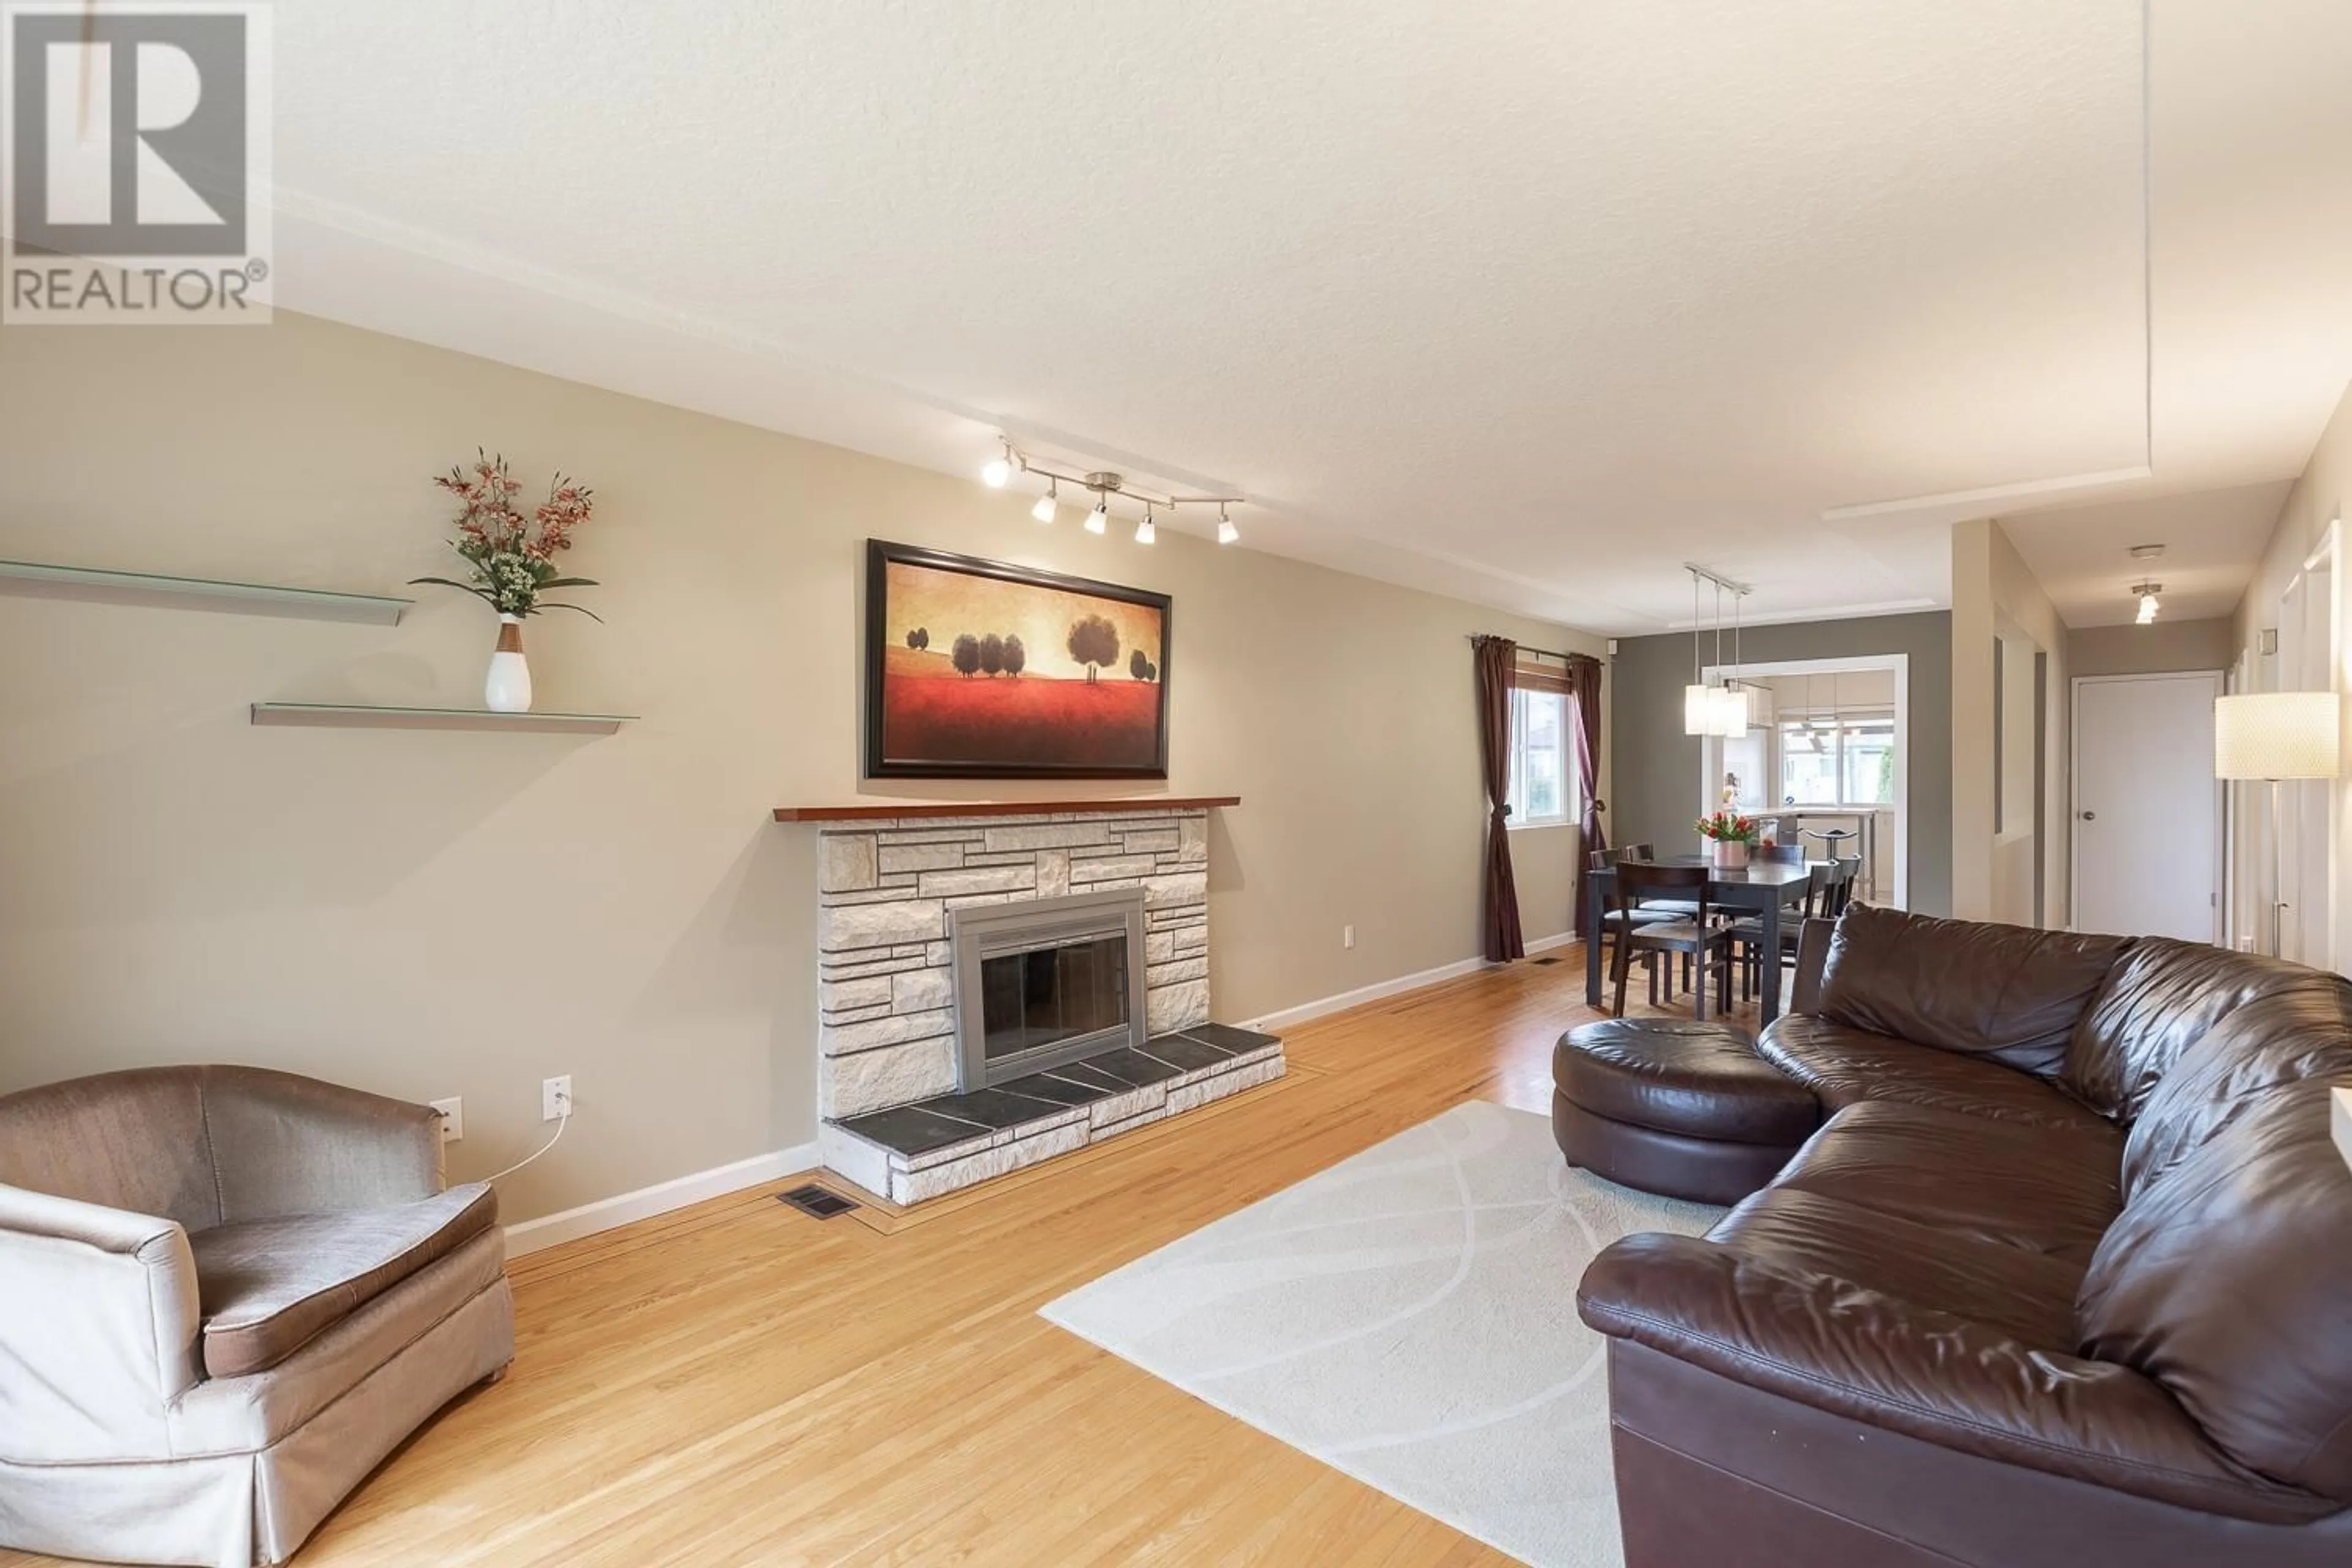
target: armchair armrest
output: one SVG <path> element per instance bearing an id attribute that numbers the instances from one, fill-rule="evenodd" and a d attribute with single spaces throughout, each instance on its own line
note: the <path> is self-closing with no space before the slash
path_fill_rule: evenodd
<path id="1" fill-rule="evenodd" d="M 165 1410 L 198 1380 L 201 1315 L 194 1261 L 185 1233 L 175 1222 L 0 1184 L 0 1460 L 38 1464 L 170 1457 Z"/>
<path id="2" fill-rule="evenodd" d="M 295 1075 L 249 1068 L 206 1068 L 204 1088 L 205 1110 L 225 1223 L 407 1203 L 433 1195 L 443 1186 L 443 1149 L 438 1117 L 431 1109 Z"/>
<path id="3" fill-rule="evenodd" d="M 1768 1263 L 1696 1237 L 1640 1234 L 1613 1243 L 1591 1263 L 1579 1288 L 1580 1316 L 1599 1332 L 1637 1342 L 1750 1387 L 1946 1447 L 2208 1512 L 2275 1522 L 2301 1522 L 2336 1511 L 2340 1504 L 2252 1474 L 2221 1456 L 2164 1389 L 2128 1367 L 2028 1348 L 1981 1325 L 1810 1270 Z"/>

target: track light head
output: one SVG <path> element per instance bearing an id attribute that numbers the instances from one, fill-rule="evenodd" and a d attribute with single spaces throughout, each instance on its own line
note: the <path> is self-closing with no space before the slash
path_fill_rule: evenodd
<path id="1" fill-rule="evenodd" d="M 2129 592 L 2138 600 L 2136 624 L 2143 626 L 2151 624 L 2156 620 L 2159 607 L 2159 595 L 2162 584 L 2151 582 L 2144 582 L 2134 586 Z"/>
<path id="2" fill-rule="evenodd" d="M 1098 500 L 1096 505 L 1087 517 L 1084 526 L 1087 531 L 1098 535 L 1106 533 L 1108 516 L 1107 500 Z"/>
<path id="3" fill-rule="evenodd" d="M 1219 506 L 1219 520 L 1217 538 L 1219 543 L 1228 545 L 1237 542 L 1240 537 L 1240 531 L 1228 517 L 1225 504 L 1221 502 Z"/>
<path id="4" fill-rule="evenodd" d="M 1156 523 L 1150 510 L 1147 505 L 1146 516 L 1137 526 L 1134 537 L 1138 544 L 1150 545 L 1156 542 Z"/>
<path id="5" fill-rule="evenodd" d="M 1004 452 L 984 464 L 981 471 L 982 481 L 991 489 L 1001 489 L 1005 487 L 1013 474 L 1014 466 L 1008 447 Z"/>
<path id="6" fill-rule="evenodd" d="M 1049 479 L 1049 490 L 1044 495 L 1040 496 L 1031 510 L 1032 516 L 1038 521 L 1049 524 L 1055 521 L 1057 510 L 1057 483 Z"/>

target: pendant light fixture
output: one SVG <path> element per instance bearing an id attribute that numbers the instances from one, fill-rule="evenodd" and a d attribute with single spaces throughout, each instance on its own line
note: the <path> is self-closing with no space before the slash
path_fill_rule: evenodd
<path id="1" fill-rule="evenodd" d="M 1711 688 L 1702 679 L 1699 608 L 1700 579 L 1698 573 L 1692 569 L 1694 611 L 1692 619 L 1694 642 L 1692 680 L 1684 690 L 1684 733 L 1687 736 L 1701 736 L 1709 732 L 1712 710 Z"/>
<path id="2" fill-rule="evenodd" d="M 1734 620 L 1734 640 L 1731 673 L 1719 689 L 1716 700 L 1717 733 L 1726 739 L 1743 738 L 1747 732 L 1749 721 L 1749 694 L 1740 679 L 1739 607 L 1744 593 L 1736 588 L 1732 595 Z"/>

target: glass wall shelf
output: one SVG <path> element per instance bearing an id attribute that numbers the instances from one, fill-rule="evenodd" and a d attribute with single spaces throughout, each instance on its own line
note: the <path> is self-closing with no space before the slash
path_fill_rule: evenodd
<path id="1" fill-rule="evenodd" d="M 156 607 L 191 608 L 226 613 L 388 626 L 396 625 L 412 601 L 404 598 L 0 560 L 0 593 Z"/>
<path id="2" fill-rule="evenodd" d="M 312 703 L 257 702 L 251 707 L 251 723 L 260 726 L 468 731 L 610 735 L 636 716 L 551 712 L 502 713 L 481 710 Z"/>

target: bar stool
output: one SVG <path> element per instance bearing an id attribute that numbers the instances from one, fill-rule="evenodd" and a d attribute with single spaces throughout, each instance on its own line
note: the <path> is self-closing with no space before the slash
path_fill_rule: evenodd
<path id="1" fill-rule="evenodd" d="M 1844 858 L 1842 850 L 1847 842 L 1859 837 L 1859 830 L 1851 828 L 1803 829 L 1803 837 L 1820 840 L 1823 849 L 1823 858 L 1833 861 Z"/>

